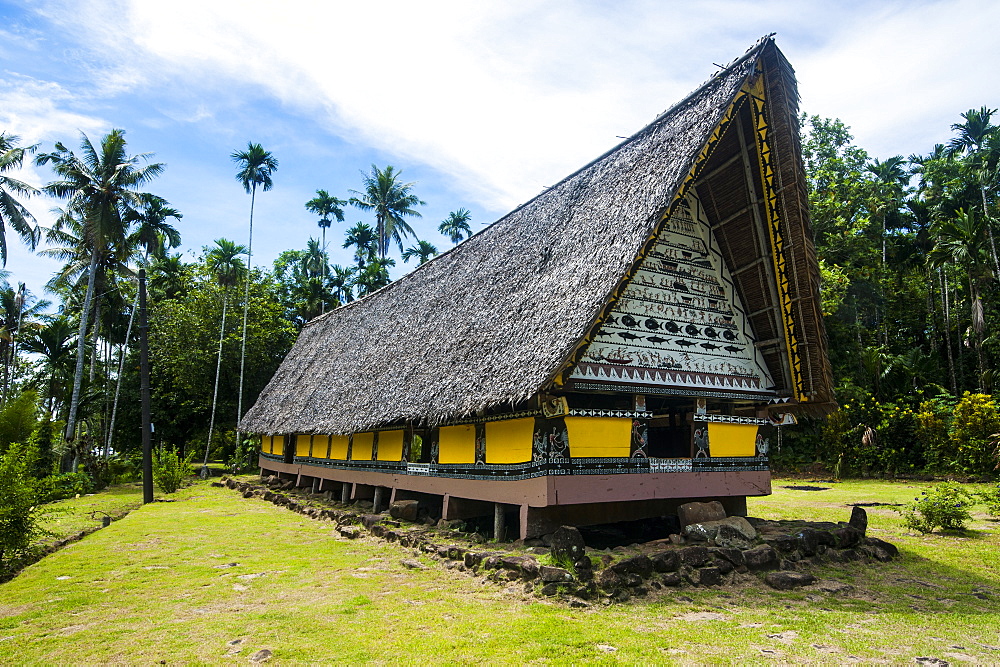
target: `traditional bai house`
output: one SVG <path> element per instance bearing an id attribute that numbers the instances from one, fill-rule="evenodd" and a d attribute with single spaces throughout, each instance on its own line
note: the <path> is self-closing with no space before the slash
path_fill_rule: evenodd
<path id="1" fill-rule="evenodd" d="M 795 412 L 823 413 L 832 407 L 831 377 L 821 316 L 818 267 L 810 229 L 797 119 L 797 89 L 792 68 L 769 36 L 635 135 L 466 241 L 387 287 L 311 321 L 239 428 L 262 436 L 260 468 L 351 499 L 419 499 L 446 519 L 495 515 L 515 523 L 522 538 L 542 534 L 563 523 L 582 525 L 663 515 L 692 499 L 719 499 L 731 514 L 745 512 L 746 497 L 770 494 L 769 449 L 776 444 L 777 425 L 793 422 Z"/>

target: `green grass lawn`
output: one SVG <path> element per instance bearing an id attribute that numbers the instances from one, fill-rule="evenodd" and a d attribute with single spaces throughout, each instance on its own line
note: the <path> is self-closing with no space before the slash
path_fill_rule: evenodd
<path id="1" fill-rule="evenodd" d="M 317 522 L 262 501 L 244 499 L 235 492 L 200 484 L 175 494 L 174 501 L 151 504 L 30 567 L 0 588 L 0 655 L 4 663 L 158 662 L 237 662 L 266 647 L 274 653 L 273 662 L 507 663 L 538 662 L 661 662 L 866 661 L 910 662 L 921 656 L 957 661 L 1000 662 L 1000 543 L 996 524 L 979 515 L 968 535 L 907 535 L 891 508 L 870 508 L 871 534 L 899 544 L 904 557 L 889 564 L 828 567 L 818 574 L 853 586 L 840 594 L 807 589 L 779 593 L 758 582 L 742 588 L 682 589 L 626 604 L 579 609 L 525 595 L 518 585 L 505 589 L 423 558 L 427 570 L 407 570 L 399 561 L 414 558 L 413 551 L 367 537 L 353 542 L 339 536 L 328 522 Z M 851 502 L 906 502 L 926 484 L 843 481 L 824 491 L 793 491 L 782 487 L 802 482 L 776 479 L 774 496 L 751 501 L 751 514 L 768 518 L 847 519 Z"/>

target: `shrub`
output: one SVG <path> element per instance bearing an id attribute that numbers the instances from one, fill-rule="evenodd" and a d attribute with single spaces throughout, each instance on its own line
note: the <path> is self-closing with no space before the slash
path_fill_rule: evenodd
<path id="1" fill-rule="evenodd" d="M 38 489 L 40 502 L 50 502 L 94 492 L 94 484 L 90 476 L 83 472 L 75 472 L 52 475 L 39 481 Z"/>
<path id="2" fill-rule="evenodd" d="M 175 492 L 191 476 L 191 463 L 194 457 L 195 451 L 191 450 L 186 457 L 181 458 L 174 449 L 162 449 L 153 451 L 152 471 L 155 484 L 162 492 L 167 494 Z"/>
<path id="3" fill-rule="evenodd" d="M 251 437 L 245 437 L 227 463 L 233 474 L 238 474 L 250 468 L 256 467 L 258 460 L 258 453 L 260 449 L 259 440 Z"/>
<path id="4" fill-rule="evenodd" d="M 921 402 L 916 415 L 916 438 L 925 453 L 928 467 L 935 470 L 944 471 L 950 469 L 951 458 L 950 454 L 951 444 L 949 434 L 954 406 L 954 401 L 943 397 L 939 397 Z"/>
<path id="5" fill-rule="evenodd" d="M 985 504 L 988 512 L 992 517 L 1000 519 L 1000 484 L 997 484 L 996 486 L 990 489 L 980 492 L 981 501 Z"/>
<path id="6" fill-rule="evenodd" d="M 966 523 L 972 519 L 969 509 L 972 503 L 971 494 L 956 482 L 942 482 L 928 491 L 923 491 L 920 496 L 903 508 L 897 510 L 901 515 L 906 527 L 924 533 L 929 533 L 939 527 L 946 530 L 964 530 Z"/>
<path id="7" fill-rule="evenodd" d="M 36 412 L 37 394 L 33 391 L 27 391 L 8 401 L 0 410 L 0 453 L 4 452 L 12 443 L 26 443 L 31 436 L 36 426 Z"/>
<path id="8" fill-rule="evenodd" d="M 969 474 L 987 474 L 994 469 L 992 435 L 1000 431 L 1000 411 L 991 396 L 966 392 L 955 407 L 950 434 L 952 465 L 953 471 Z"/>
<path id="9" fill-rule="evenodd" d="M 47 533 L 40 527 L 40 520 L 49 511 L 42 508 L 38 494 L 37 481 L 32 475 L 35 459 L 34 451 L 30 448 L 16 443 L 11 443 L 4 454 L 0 455 L 0 582 L 15 571 L 30 554 L 34 539 Z"/>

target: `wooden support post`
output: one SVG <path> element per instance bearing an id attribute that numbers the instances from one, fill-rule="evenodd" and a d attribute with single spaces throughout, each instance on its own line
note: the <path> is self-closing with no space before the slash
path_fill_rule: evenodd
<path id="1" fill-rule="evenodd" d="M 321 481 L 319 477 L 314 477 L 311 492 L 312 495 L 316 495 L 319 490 L 320 481 Z"/>
<path id="2" fill-rule="evenodd" d="M 348 503 L 350 499 L 350 483 L 343 481 L 341 491 L 341 497 L 340 499 L 342 503 Z"/>
<path id="3" fill-rule="evenodd" d="M 501 503 L 494 503 L 494 541 L 498 543 L 503 541 L 505 537 L 505 520 L 504 505 Z"/>
<path id="4" fill-rule="evenodd" d="M 381 510 L 384 489 L 380 486 L 376 486 L 374 491 L 373 506 L 373 513 L 378 514 Z"/>

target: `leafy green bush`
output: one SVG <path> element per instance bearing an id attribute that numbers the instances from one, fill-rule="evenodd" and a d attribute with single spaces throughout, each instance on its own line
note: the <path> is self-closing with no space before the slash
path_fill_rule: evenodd
<path id="1" fill-rule="evenodd" d="M 1000 519 L 1000 484 L 998 484 L 994 487 L 980 492 L 980 499 L 986 506 L 988 512 L 992 517 Z"/>
<path id="2" fill-rule="evenodd" d="M 954 471 L 970 474 L 989 474 L 995 466 L 993 458 L 992 435 L 1000 431 L 1000 411 L 991 396 L 966 392 L 955 407 L 951 426 L 950 439 L 952 460 L 951 464 Z"/>
<path id="3" fill-rule="evenodd" d="M 196 452 L 191 450 L 186 457 L 181 458 L 174 449 L 160 449 L 153 452 L 152 470 L 154 483 L 164 493 L 172 493 L 182 486 L 191 475 L 191 463 Z"/>
<path id="4" fill-rule="evenodd" d="M 83 472 L 74 473 L 64 473 L 50 476 L 39 480 L 38 489 L 40 502 L 50 502 L 94 492 L 94 483 L 90 476 Z"/>
<path id="5" fill-rule="evenodd" d="M 260 447 L 259 439 L 246 436 L 237 448 L 232 457 L 228 460 L 227 465 L 234 474 L 239 474 L 247 470 L 257 466 Z"/>
<path id="6" fill-rule="evenodd" d="M 49 511 L 42 507 L 38 494 L 38 483 L 32 474 L 36 456 L 32 448 L 12 442 L 4 454 L 0 455 L 0 581 L 15 572 L 31 552 L 33 540 L 46 532 L 41 528 L 40 521 Z"/>
<path id="7" fill-rule="evenodd" d="M 27 391 L 6 402 L 0 410 L 0 453 L 4 452 L 13 443 L 26 443 L 35 429 L 36 423 L 36 414 L 37 394 L 33 391 Z"/>
<path id="8" fill-rule="evenodd" d="M 939 527 L 946 530 L 963 530 L 966 524 L 972 518 L 968 508 L 973 504 L 971 494 L 956 482 L 942 482 L 930 490 L 921 492 L 921 496 L 917 497 L 903 508 L 897 510 L 901 515 L 906 527 L 924 533 L 929 533 Z"/>

